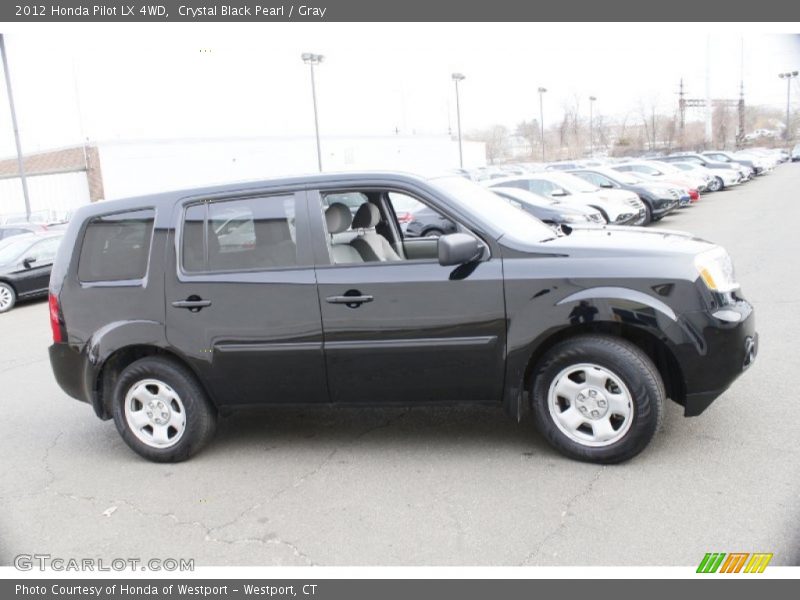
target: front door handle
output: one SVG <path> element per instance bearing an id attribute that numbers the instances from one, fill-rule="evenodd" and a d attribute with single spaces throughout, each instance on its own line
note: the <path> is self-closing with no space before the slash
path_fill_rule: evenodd
<path id="1" fill-rule="evenodd" d="M 192 312 L 197 312 L 205 307 L 211 306 L 212 302 L 209 300 L 202 300 L 199 296 L 193 295 L 184 300 L 173 301 L 171 306 L 178 308 L 184 308 L 189 310 Z"/>
<path id="2" fill-rule="evenodd" d="M 345 294 L 340 296 L 330 296 L 326 297 L 326 302 L 333 304 L 343 304 L 351 308 L 356 308 L 365 303 L 372 302 L 375 298 L 371 295 L 354 294 L 350 295 Z"/>

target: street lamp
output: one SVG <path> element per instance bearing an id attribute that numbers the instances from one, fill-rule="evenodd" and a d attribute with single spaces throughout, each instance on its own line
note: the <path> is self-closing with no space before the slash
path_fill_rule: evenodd
<path id="1" fill-rule="evenodd" d="M 462 136 L 460 112 L 459 87 L 459 82 L 465 80 L 465 75 L 458 73 L 452 73 L 452 79 L 455 83 L 457 118 L 457 123 L 458 135 L 460 168 L 463 168 L 463 159 Z"/>
<path id="2" fill-rule="evenodd" d="M 543 108 L 543 94 L 547 92 L 547 89 L 543 87 L 539 87 L 538 90 L 540 102 L 540 116 L 541 138 L 541 142 L 542 162 L 545 162 L 545 144 L 544 131 Z"/>
<path id="3" fill-rule="evenodd" d="M 589 96 L 590 106 L 589 104 L 590 120 L 590 157 L 593 157 L 593 104 L 598 99 L 594 96 Z"/>
<path id="4" fill-rule="evenodd" d="M 787 97 L 786 120 L 786 125 L 784 133 L 784 138 L 788 141 L 790 138 L 790 101 L 791 79 L 798 76 L 798 72 L 796 69 L 795 71 L 780 73 L 779 78 L 787 80 Z"/>
<path id="5" fill-rule="evenodd" d="M 311 81 L 314 116 L 318 165 L 319 171 L 322 172 L 322 166 L 320 140 L 318 120 L 317 102 L 316 98 L 315 79 L 314 69 L 315 65 L 319 65 L 324 59 L 324 55 L 309 53 L 303 53 L 301 57 L 304 63 L 310 66 Z"/>

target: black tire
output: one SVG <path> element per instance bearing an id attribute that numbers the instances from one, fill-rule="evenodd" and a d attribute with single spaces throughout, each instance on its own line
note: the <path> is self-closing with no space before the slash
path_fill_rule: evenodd
<path id="1" fill-rule="evenodd" d="M 589 207 L 593 208 L 599 212 L 607 224 L 610 224 L 610 220 L 607 213 L 601 208 L 597 206 L 591 205 Z"/>
<path id="2" fill-rule="evenodd" d="M 559 343 L 546 353 L 536 366 L 531 393 L 531 400 L 534 419 L 537 429 L 553 447 L 570 458 L 593 463 L 610 464 L 626 461 L 640 453 L 651 441 L 662 422 L 665 391 L 660 374 L 648 356 L 634 344 L 615 337 L 600 335 L 580 335 Z M 620 439 L 603 446 L 590 446 L 574 440 L 560 429 L 551 413 L 549 403 L 549 390 L 555 379 L 566 369 L 584 363 L 594 364 L 612 373 L 622 381 L 629 392 L 633 411 L 627 429 Z"/>
<path id="3" fill-rule="evenodd" d="M 9 284 L 4 282 L 0 282 L 0 313 L 4 313 L 9 311 L 14 308 L 17 300 L 16 290 Z"/>
<path id="4" fill-rule="evenodd" d="M 713 182 L 709 184 L 709 190 L 713 192 L 720 191 L 724 189 L 724 181 L 719 177 L 715 175 Z"/>
<path id="5" fill-rule="evenodd" d="M 142 457 L 155 462 L 177 462 L 185 460 L 203 448 L 213 437 L 216 428 L 217 412 L 193 374 L 186 368 L 174 360 L 162 357 L 145 357 L 134 362 L 124 369 L 120 375 L 113 393 L 112 404 L 112 413 L 117 430 L 127 445 Z M 126 396 L 131 389 L 144 380 L 156 380 L 165 384 L 178 395 L 184 417 L 185 425 L 177 442 L 168 447 L 155 447 L 144 442 L 134 432 L 125 414 Z"/>
<path id="6" fill-rule="evenodd" d="M 444 232 L 441 230 L 434 228 L 432 228 L 425 231 L 424 236 L 425 237 L 437 238 L 443 236 Z"/>
<path id="7" fill-rule="evenodd" d="M 643 202 L 645 209 L 645 217 L 642 223 L 642 227 L 650 224 L 654 221 L 651 207 L 648 202 Z"/>

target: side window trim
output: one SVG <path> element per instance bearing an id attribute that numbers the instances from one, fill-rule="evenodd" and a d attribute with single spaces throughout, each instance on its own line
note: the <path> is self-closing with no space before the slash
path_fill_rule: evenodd
<path id="1" fill-rule="evenodd" d="M 314 267 L 313 257 L 308 249 L 309 231 L 307 201 L 307 190 L 290 189 L 288 190 L 259 190 L 248 193 L 228 196 L 201 197 L 187 198 L 178 203 L 176 212 L 173 248 L 175 255 L 176 274 L 180 281 L 230 281 L 232 276 L 241 275 L 248 280 L 259 273 L 273 273 L 311 269 Z M 240 268 L 219 270 L 187 271 L 184 267 L 184 258 L 183 243 L 186 212 L 191 206 L 204 205 L 203 228 L 203 243 L 204 263 L 208 266 L 209 256 L 208 224 L 210 219 L 210 204 L 235 201 L 263 199 L 270 197 L 290 197 L 294 200 L 297 264 L 295 265 L 264 267 L 245 269 Z"/>
<path id="2" fill-rule="evenodd" d="M 325 238 L 327 231 L 324 216 L 324 205 L 322 196 L 327 193 L 334 193 L 343 189 L 356 190 L 364 193 L 375 192 L 386 194 L 393 192 L 410 196 L 454 222 L 458 228 L 465 230 L 482 242 L 488 254 L 487 260 L 491 259 L 493 254 L 491 245 L 484 236 L 477 233 L 456 217 L 446 212 L 442 212 L 439 207 L 423 200 L 424 194 L 395 185 L 369 183 L 365 185 L 332 186 L 324 188 L 308 189 L 307 194 L 307 207 L 309 218 L 310 231 L 314 253 L 314 268 L 345 268 L 399 265 L 430 264 L 438 261 L 434 259 L 416 259 L 396 261 L 381 261 L 357 263 L 332 263 Z M 320 211 L 312 210 L 312 206 L 319 206 Z M 388 197 L 382 199 L 382 203 L 386 205 Z"/>
<path id="3" fill-rule="evenodd" d="M 77 254 L 77 259 L 74 264 L 75 277 L 79 285 L 84 288 L 99 287 L 142 287 L 146 285 L 149 276 L 156 228 L 156 222 L 158 218 L 158 212 L 155 206 L 143 206 L 134 208 L 129 208 L 96 215 L 88 219 L 83 225 L 79 234 L 80 238 L 80 250 Z M 146 260 L 142 276 L 137 278 L 88 280 L 82 279 L 80 275 L 80 265 L 87 232 L 93 221 L 114 216 L 140 212 L 145 213 L 151 213 L 150 235 L 146 243 Z"/>

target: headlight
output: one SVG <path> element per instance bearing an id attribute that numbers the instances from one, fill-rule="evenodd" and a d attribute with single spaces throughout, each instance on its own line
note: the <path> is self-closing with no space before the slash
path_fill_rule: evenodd
<path id="1" fill-rule="evenodd" d="M 559 217 L 563 222 L 576 223 L 584 223 L 589 221 L 589 218 L 583 215 L 579 214 L 560 214 Z"/>
<path id="2" fill-rule="evenodd" d="M 708 288 L 711 290 L 723 293 L 734 291 L 741 286 L 736 282 L 732 260 L 724 248 L 717 246 L 711 250 L 698 254 L 695 258 L 694 262 L 696 269 Z"/>

